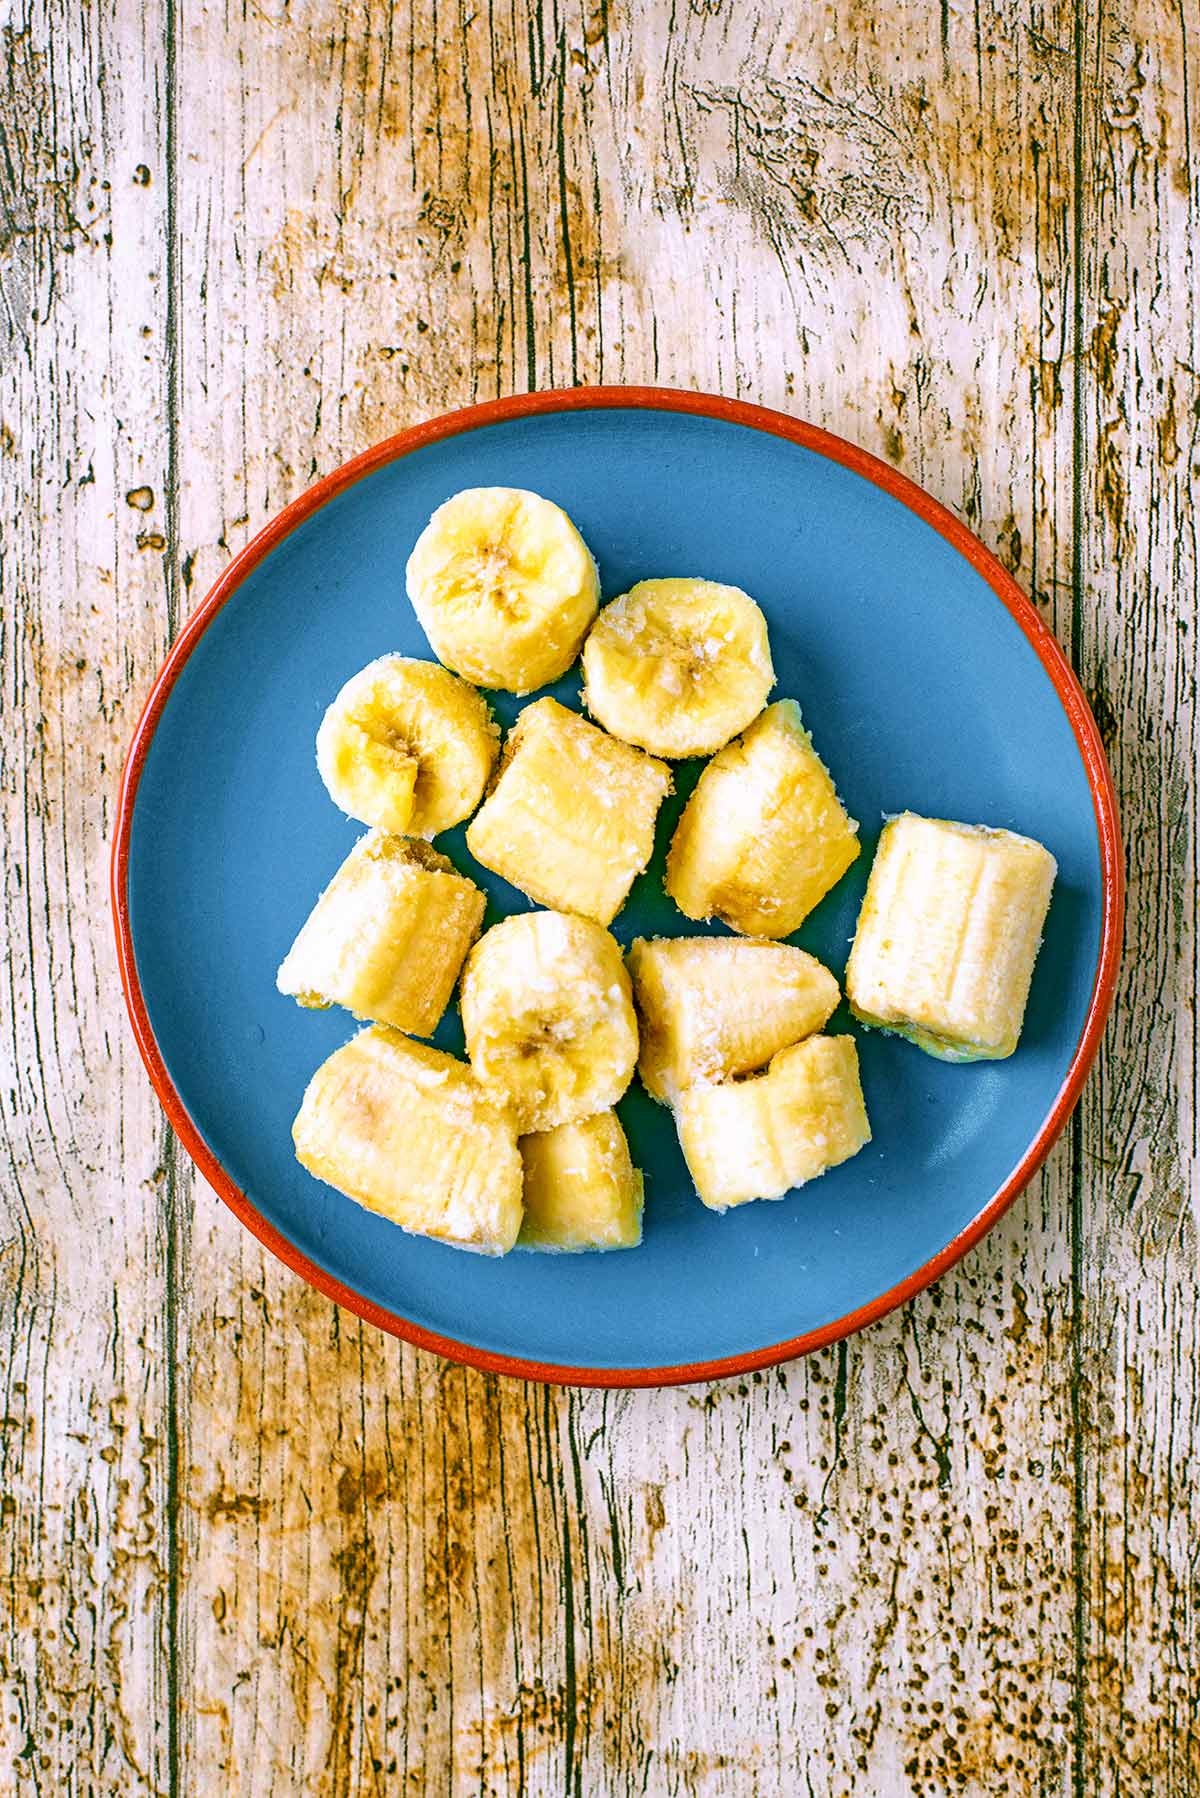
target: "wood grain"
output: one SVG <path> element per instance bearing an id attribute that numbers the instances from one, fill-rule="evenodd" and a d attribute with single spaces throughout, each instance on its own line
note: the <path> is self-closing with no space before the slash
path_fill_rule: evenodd
<path id="1" fill-rule="evenodd" d="M 1070 1587 L 1071 1463 L 1043 1419 L 1069 1413 L 1069 1194 L 1058 1163 L 1034 1199 L 938 1297 L 860 1343 L 766 1380 L 686 1395 L 551 1396 L 437 1367 L 346 1322 L 315 1335 L 322 1308 L 259 1259 L 212 1207 L 198 1210 L 190 1264 L 195 1292 L 263 1292 L 226 1323 L 188 1306 L 186 1358 L 206 1379 L 189 1397 L 188 1488 L 197 1500 L 187 1611 L 202 1719 L 183 1744 L 192 1784 L 216 1767 L 235 1791 L 379 1789 L 716 1792 L 841 1791 L 861 1758 L 868 1786 L 981 1790 L 994 1763 L 1052 1784 L 1067 1764 L 1074 1649 Z M 247 117 L 217 117 L 181 189 L 186 291 L 207 280 L 211 316 L 254 321 L 190 353 L 185 319 L 182 389 L 196 474 L 183 471 L 182 533 L 201 587 L 231 547 L 307 477 L 416 416 L 511 387 L 599 377 L 721 388 L 792 406 L 883 449 L 967 513 L 1069 617 L 1070 418 L 1040 399 L 1065 352 L 1069 314 L 1071 65 L 1039 51 L 979 96 L 973 54 L 947 61 L 934 22 L 894 88 L 863 46 L 865 14 L 838 47 L 813 30 L 789 42 L 778 15 L 760 18 L 731 68 L 731 15 L 619 22 L 586 44 L 577 18 L 531 34 L 497 18 L 444 15 L 434 44 L 320 12 L 300 39 L 251 16 L 231 40 L 223 16 L 189 42 L 181 67 L 187 116 L 187 71 L 224 66 Z M 310 1471 L 294 1526 L 279 1528 L 281 1485 L 296 1454 Z M 240 434 L 223 395 L 255 392 L 253 427 Z M 1032 131 L 1047 145 L 1036 168 L 1011 151 Z M 230 1564 L 240 1575 L 212 1615 L 207 1595 Z M 239 85 L 240 66 L 270 70 L 255 96 Z M 923 161 L 931 139 L 953 163 L 931 175 Z M 1023 21 L 1001 20 L 1010 47 L 1024 51 Z M 245 1419 L 231 1448 L 212 1417 Z M 1042 229 L 1021 239 L 1019 219 L 1041 208 Z M 338 1520 L 314 1544 L 309 1516 Z"/>
<path id="2" fill-rule="evenodd" d="M 1130 876 L 1126 962 L 1106 1052 L 1076 1129 L 1079 1159 L 1074 1199 L 1078 1270 L 1079 1615 L 1083 1729 L 1075 1752 L 1084 1789 L 1184 1794 L 1200 1789 L 1200 1160 L 1197 1139 L 1197 784 L 1196 643 L 1200 598 L 1194 492 L 1200 465 L 1200 23 L 1187 6 L 1107 7 L 1082 40 L 1081 282 L 1090 306 L 1081 331 L 1077 647 L 1122 794 Z"/>
<path id="3" fill-rule="evenodd" d="M 0 1517 L 7 1566 L 0 1759 L 18 1792 L 386 1793 L 768 1795 L 1200 1793 L 1195 1095 L 1196 553 L 1188 487 L 1197 462 L 1197 73 L 1185 6 L 992 4 L 798 10 L 777 4 L 357 7 L 335 0 L 38 10 L 3 39 L 13 77 L 0 223 L 1 469 L 15 522 L 2 541 L 4 854 L 14 1025 L 4 1099 L 6 1423 Z M 571 1395 L 452 1368 L 376 1334 L 282 1272 L 166 1148 L 116 999 L 102 884 L 115 761 L 166 635 L 246 537 L 309 481 L 392 429 L 490 394 L 590 379 L 718 388 L 806 415 L 888 456 L 964 516 L 1016 573 L 1076 659 L 1111 745 L 1131 842 L 1131 954 L 1115 1029 L 1077 1124 L 1030 1193 L 955 1274 L 865 1337 L 771 1374 L 684 1392 Z"/>
<path id="4" fill-rule="evenodd" d="M 163 203 L 149 171 L 162 165 L 156 93 L 141 80 L 141 58 L 153 63 L 164 22 L 156 5 L 115 3 L 90 9 L 20 0 L 0 29 L 0 480 L 3 484 L 0 825 L 6 943 L 0 1107 L 0 1344 L 3 1411 L 0 1439 L 0 1787 L 25 1794 L 151 1793 L 167 1786 L 169 1542 L 165 1437 L 170 1385 L 161 1320 L 167 1259 L 162 1193 L 165 1132 L 122 1019 L 107 901 L 107 844 L 116 775 L 147 683 L 165 648 Z"/>

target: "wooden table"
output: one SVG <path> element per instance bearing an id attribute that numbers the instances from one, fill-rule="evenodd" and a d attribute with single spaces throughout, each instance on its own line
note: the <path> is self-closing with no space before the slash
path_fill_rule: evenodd
<path id="1" fill-rule="evenodd" d="M 1200 1292 L 1196 1155 L 1197 533 L 1190 488 L 1200 469 L 1200 19 L 1193 0 L 953 0 L 896 7 L 675 0 L 389 6 L 382 0 L 12 0 L 0 15 L 0 468 L 3 480 L 0 795 L 9 977 L 4 981 L 0 1790 L 23 1794 L 581 1794 L 581 1798 L 1200 1793 Z M 708 1388 L 620 1395 L 542 1390 L 448 1366 L 375 1333 L 267 1260 L 177 1154 L 134 1051 L 118 988 L 105 881 L 122 750 L 169 638 L 237 546 L 315 477 L 400 426 L 493 394 L 586 380 L 696 386 L 763 401 L 827 425 L 891 459 L 961 514 L 1006 561 L 1069 650 L 1103 726 L 1122 800 L 1131 874 L 1126 963 L 1108 1042 L 1079 1112 L 1041 1179 L 955 1273 L 869 1334 L 779 1371 Z"/>

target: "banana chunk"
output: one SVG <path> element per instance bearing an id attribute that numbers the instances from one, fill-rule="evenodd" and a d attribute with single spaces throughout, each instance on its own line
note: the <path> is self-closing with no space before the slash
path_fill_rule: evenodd
<path id="1" fill-rule="evenodd" d="M 512 915 L 487 931 L 469 955 L 461 990 L 461 1012 L 467 1051 L 476 1076 L 501 1101 L 510 1104 L 522 1132 L 546 1130 L 611 1108 L 629 1085 L 637 1059 L 638 1037 L 629 979 L 616 941 L 595 923 L 556 911 Z"/>
<path id="2" fill-rule="evenodd" d="M 317 767 L 333 801 L 350 816 L 390 832 L 429 837 L 467 818 L 478 804 L 499 752 L 499 731 L 481 694 L 439 665 L 390 653 L 370 663 L 345 684 L 325 714 L 317 736 Z"/>
<path id="3" fill-rule="evenodd" d="M 837 980 L 819 961 L 799 948 L 769 941 L 707 937 L 635 940 L 626 959 L 633 982 L 640 1029 L 639 1074 L 650 1095 L 669 1104 L 685 1089 L 700 1082 L 723 1081 L 765 1066 L 779 1050 L 820 1030 L 836 1007 L 840 996 Z"/>
<path id="4" fill-rule="evenodd" d="M 625 1134 L 615 1113 L 611 1109 L 584 1120 L 563 1124 L 549 1131 L 520 1137 L 519 1146 L 524 1166 L 524 1216 L 517 1246 L 554 1252 L 575 1252 L 636 1247 L 642 1239 L 643 1175 L 633 1167 Z"/>
<path id="5" fill-rule="evenodd" d="M 513 1121 L 507 1110 L 482 1088 L 464 1062 L 380 1025 L 364 1030 L 327 1059 L 310 1081 L 292 1131 L 297 1158 L 311 1174 L 408 1231 L 495 1256 L 506 1252 L 514 1245 L 521 1222 L 523 1172 Z"/>
<path id="6" fill-rule="evenodd" d="M 381 1022 L 417 1036 L 430 1036 L 440 1021 L 469 948 L 479 933 L 486 903 L 484 894 L 445 857 L 423 842 L 374 831 L 359 840 L 320 897 L 277 973 L 277 988 L 310 1008 L 341 1004 L 360 1018 Z"/>
<path id="7" fill-rule="evenodd" d="M 667 859 L 666 889 L 684 914 L 697 920 L 717 917 L 742 934 L 779 938 L 791 933 L 846 871 L 859 853 L 857 826 L 840 803 L 832 779 L 814 749 L 796 702 L 784 699 L 769 706 L 739 738 L 717 754 L 703 772 L 677 826 Z"/>
<path id="8" fill-rule="evenodd" d="M 502 876 L 538 903 L 585 916 L 604 926 L 611 922 L 653 852 L 655 817 L 672 783 L 668 767 L 607 734 L 548 696 L 525 708 L 507 739 L 495 785 L 466 832 L 468 848 L 481 864 Z"/>
<path id="9" fill-rule="evenodd" d="M 1039 842 L 1006 830 L 978 827 L 905 813 L 884 825 L 871 871 L 846 972 L 847 997 L 859 1021 L 905 1036 L 929 1054 L 948 1061 L 1007 1058 L 1017 1046 L 1057 866 L 1055 859 Z"/>
<path id="10" fill-rule="evenodd" d="M 524 694 L 560 677 L 572 664 L 599 605 L 599 581 L 595 563 L 578 531 L 561 508 L 537 494 L 515 488 L 487 487 L 462 490 L 443 503 L 433 514 L 413 550 L 407 566 L 407 594 L 436 654 L 447 666 L 478 685 Z"/>
<path id="11" fill-rule="evenodd" d="M 708 1208 L 720 1211 L 758 1198 L 777 1199 L 855 1155 L 871 1138 L 859 1076 L 856 1046 L 849 1036 L 813 1036 L 776 1054 L 766 1072 L 740 1081 L 692 1086 L 676 1100 L 676 1119 L 680 1142 L 699 1197 Z"/>
<path id="12" fill-rule="evenodd" d="M 585 704 L 590 713 L 613 735 L 659 756 L 675 758 L 713 754 L 744 728 L 762 711 L 774 679 L 766 621 L 758 605 L 739 588 L 701 579 L 670 578 L 642 581 L 603 608 L 584 643 Z"/>

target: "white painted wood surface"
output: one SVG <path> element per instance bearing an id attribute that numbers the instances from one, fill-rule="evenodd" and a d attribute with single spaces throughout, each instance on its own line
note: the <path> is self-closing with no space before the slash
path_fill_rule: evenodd
<path id="1" fill-rule="evenodd" d="M 808 7 L 596 0 L 531 7 L 176 0 L 12 0 L 0 17 L 0 482 L 0 793 L 8 965 L 3 1016 L 0 1789 L 31 1793 L 662 1795 L 1195 1794 L 1200 1791 L 1200 1309 L 1196 1146 L 1196 529 L 1191 497 L 1200 437 L 1200 22 L 1189 0 Z M 1129 957 L 1101 1068 L 1050 1167 L 980 1249 L 938 1287 L 862 1338 L 773 1374 L 686 1392 L 608 1395 L 544 1391 L 447 1366 L 361 1327 L 265 1258 L 176 1155 L 135 1057 L 119 998 L 105 892 L 107 844 L 121 751 L 170 634 L 236 547 L 311 479 L 391 430 L 475 398 L 577 380 L 651 381 L 737 393 L 815 419 L 888 456 L 968 519 L 1028 587 L 1079 667 L 1109 741 L 1130 847 Z"/>

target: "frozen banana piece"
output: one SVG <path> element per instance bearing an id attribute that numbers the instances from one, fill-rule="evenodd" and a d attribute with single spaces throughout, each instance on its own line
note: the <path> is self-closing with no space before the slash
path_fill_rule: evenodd
<path id="1" fill-rule="evenodd" d="M 590 713 L 613 735 L 657 755 L 672 758 L 708 755 L 721 748 L 762 710 L 774 680 L 766 621 L 758 605 L 739 588 L 693 577 L 645 580 L 603 607 L 584 644 L 585 703 Z"/>
<path id="2" fill-rule="evenodd" d="M 608 932 L 586 919 L 554 912 L 536 912 L 510 916 L 486 932 L 469 956 L 462 983 L 461 1010 L 466 1046 L 474 1072 L 499 1101 L 511 1106 L 521 1132 L 540 1131 L 610 1109 L 629 1086 L 637 1059 L 638 1039 L 630 985 L 618 946 Z"/>
<path id="3" fill-rule="evenodd" d="M 522 1217 L 523 1170 L 511 1114 L 481 1088 L 468 1067 L 456 1058 L 379 1025 L 363 1031 L 329 1057 L 311 1079 L 292 1130 L 297 1158 L 311 1174 L 407 1231 L 491 1255 L 506 1254 L 516 1240 Z"/>
<path id="4" fill-rule="evenodd" d="M 871 871 L 846 972 L 846 988 L 852 1011 L 861 1022 L 903 1035 L 932 1056 L 952 1062 L 1005 1058 L 1013 1053 L 1019 1040 L 1036 956 L 1057 870 L 1056 860 L 1039 842 L 1003 829 L 990 829 L 905 813 L 884 825 Z"/>
<path id="5" fill-rule="evenodd" d="M 640 1033 L 639 1073 L 649 1094 L 669 1104 L 686 1088 L 703 1081 L 723 1081 L 766 1065 L 777 1051 L 821 1029 L 836 1007 L 840 996 L 837 981 L 821 963 L 801 949 L 771 941 L 723 937 L 684 937 L 634 941 L 626 960 L 633 981 Z"/>
<path id="6" fill-rule="evenodd" d="M 486 897 L 474 883 L 456 871 L 449 860 L 424 842 L 374 831 L 360 839 L 320 897 L 277 973 L 277 988 L 309 1008 L 341 1004 L 360 1018 L 381 1022 L 419 1037 L 434 1032 L 448 1003 L 463 962 L 482 925 Z"/>
<path id="7" fill-rule="evenodd" d="M 524 1215 L 517 1246 L 556 1252 L 621 1249 L 638 1246 L 642 1235 L 643 1176 L 633 1167 L 625 1134 L 615 1112 L 609 1110 L 583 1120 L 562 1124 L 548 1131 L 520 1137 L 519 1146 L 524 1166 Z"/>
<path id="8" fill-rule="evenodd" d="M 597 566 L 578 531 L 561 508 L 535 493 L 503 486 L 465 489 L 444 502 L 433 514 L 413 550 L 407 566 L 407 594 L 436 654 L 450 669 L 481 686 L 525 694 L 563 675 L 573 662 L 600 603 Z"/>
<path id="9" fill-rule="evenodd" d="M 742 934 L 779 938 L 789 935 L 847 870 L 859 853 L 857 826 L 839 802 L 831 777 L 815 751 L 796 702 L 783 699 L 763 710 L 742 736 L 722 749 L 704 769 L 677 826 L 667 860 L 666 889 L 684 914 L 697 920 L 717 917 Z"/>
<path id="10" fill-rule="evenodd" d="M 720 1211 L 758 1198 L 777 1199 L 858 1153 L 871 1137 L 859 1076 L 856 1046 L 849 1036 L 813 1036 L 776 1054 L 765 1073 L 730 1082 L 693 1086 L 678 1096 L 675 1109 L 680 1142 L 699 1197 L 707 1207 Z"/>
<path id="11" fill-rule="evenodd" d="M 317 735 L 317 766 L 332 800 L 350 816 L 393 833 L 430 837 L 467 818 L 477 807 L 499 752 L 499 731 L 481 694 L 436 663 L 391 654 L 379 657 L 346 682 L 326 712 Z"/>
<path id="12" fill-rule="evenodd" d="M 643 870 L 653 853 L 655 820 L 661 802 L 672 786 L 668 766 L 617 740 L 548 696 L 525 708 L 508 736 L 494 787 L 467 830 L 467 846 L 478 861 L 543 905 L 577 913 L 606 926 L 620 909 L 637 874 Z"/>

